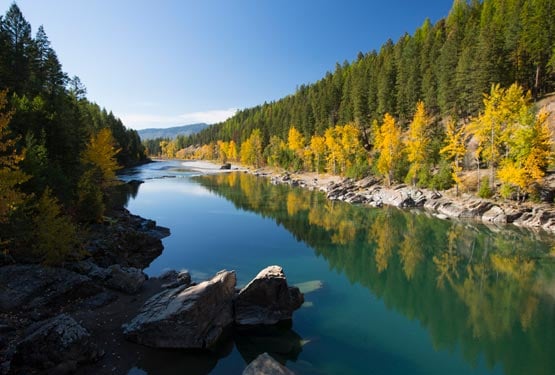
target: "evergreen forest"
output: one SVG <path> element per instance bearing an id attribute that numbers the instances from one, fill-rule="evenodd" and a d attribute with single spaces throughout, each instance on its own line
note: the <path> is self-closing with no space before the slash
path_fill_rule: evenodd
<path id="1" fill-rule="evenodd" d="M 149 152 L 169 156 L 237 161 L 257 167 L 264 165 L 277 166 L 291 170 L 326 172 L 356 177 L 372 173 L 382 176 L 386 183 L 403 182 L 439 189 L 455 186 L 477 191 L 484 197 L 494 194 L 498 186 L 505 197 L 520 198 L 537 190 L 553 156 L 548 117 L 535 103 L 555 91 L 555 3 L 551 0 L 455 0 L 447 17 L 432 24 L 428 19 L 412 34 L 406 33 L 398 41 L 387 40 L 378 51 L 360 52 L 355 61 L 339 63 L 319 81 L 299 86 L 295 93 L 279 100 L 239 111 L 233 117 L 191 136 L 149 144 Z M 465 186 L 461 174 L 476 167 L 479 176 Z M 480 179 L 479 167 L 489 168 L 488 174 Z"/>
<path id="2" fill-rule="evenodd" d="M 144 148 L 136 131 L 128 129 L 111 112 L 86 99 L 86 89 L 77 76 L 71 77 L 65 73 L 42 25 L 32 34 L 32 28 L 14 2 L 0 19 L 0 248 L 2 256 L 29 259 L 55 264 L 79 250 L 78 233 L 87 225 L 103 220 L 110 188 L 115 185 L 115 173 L 119 168 L 137 164 L 146 161 Z"/>

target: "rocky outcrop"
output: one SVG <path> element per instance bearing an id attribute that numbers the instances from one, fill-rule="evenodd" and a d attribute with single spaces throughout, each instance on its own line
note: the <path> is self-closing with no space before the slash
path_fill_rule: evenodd
<path id="1" fill-rule="evenodd" d="M 253 280 L 238 293 L 234 301 L 235 319 L 235 323 L 241 325 L 269 325 L 278 323 L 279 321 L 291 319 L 293 311 L 299 308 L 304 301 L 304 297 L 297 287 L 288 287 L 286 278 L 282 268 L 278 266 L 269 266 L 261 271 Z"/>
<path id="2" fill-rule="evenodd" d="M 260 355 L 246 367 L 242 374 L 245 375 L 294 375 L 294 372 L 288 369 L 273 358 L 267 353 L 264 353 Z"/>
<path id="3" fill-rule="evenodd" d="M 162 238 L 169 236 L 170 232 L 168 228 L 157 226 L 155 221 L 145 219 L 139 216 L 130 214 L 125 208 L 110 212 L 111 219 L 106 223 L 93 225 L 90 229 L 91 237 L 87 249 L 93 258 L 94 262 L 100 266 L 106 268 L 117 263 L 123 267 L 130 267 L 144 269 L 156 258 L 160 255 L 163 249 Z"/>
<path id="4" fill-rule="evenodd" d="M 79 364 L 96 361 L 103 354 L 91 339 L 89 333 L 71 317 L 66 314 L 62 314 L 48 320 L 31 325 L 25 332 L 25 337 L 17 344 L 12 360 L 12 364 L 21 368 L 44 370 L 49 370 L 59 374 L 74 372 Z"/>
<path id="5" fill-rule="evenodd" d="M 208 348 L 215 344 L 222 335 L 224 331 L 233 321 L 233 309 L 232 302 L 235 291 L 236 279 L 235 271 L 221 271 L 211 279 L 190 287 L 182 286 L 164 291 L 154 296 L 144 304 L 139 314 L 129 323 L 123 326 L 125 337 L 130 340 L 148 346 L 164 348 L 200 349 Z"/>
<path id="6" fill-rule="evenodd" d="M 132 267 L 123 267 L 118 264 L 112 265 L 106 268 L 100 267 L 90 260 L 79 261 L 72 265 L 72 269 L 77 272 L 87 276 L 108 288 L 129 294 L 133 294 L 139 291 L 147 278 L 146 274 L 142 270 Z"/>
<path id="7" fill-rule="evenodd" d="M 99 293 L 102 289 L 88 277 L 62 268 L 46 267 L 39 265 L 9 265 L 0 268 L 0 312 L 36 310 L 38 315 L 46 314 L 50 308 L 58 309 L 62 306 Z"/>

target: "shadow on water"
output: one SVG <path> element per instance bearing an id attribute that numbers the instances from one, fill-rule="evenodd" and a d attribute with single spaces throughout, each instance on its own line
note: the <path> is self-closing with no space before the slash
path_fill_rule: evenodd
<path id="1" fill-rule="evenodd" d="M 291 329 L 291 322 L 286 322 L 270 327 L 256 327 L 236 329 L 210 351 L 193 351 L 158 349 L 148 349 L 133 368 L 128 371 L 128 375 L 172 375 L 177 374 L 202 375 L 211 373 L 217 365 L 218 361 L 230 355 L 236 346 L 243 360 L 240 370 L 260 354 L 267 352 L 284 365 L 289 361 L 296 361 L 302 350 L 301 337 Z"/>
<path id="2" fill-rule="evenodd" d="M 390 208 L 374 209 L 329 201 L 320 193 L 271 184 L 268 180 L 241 173 L 199 176 L 193 179 L 209 190 L 229 200 L 240 210 L 251 211 L 272 219 L 312 248 L 318 256 L 324 257 L 331 269 L 341 272 L 353 283 L 361 285 L 384 302 L 385 306 L 400 313 L 409 319 L 417 319 L 428 332 L 435 350 L 459 351 L 466 362 L 474 366 L 483 359 L 490 370 L 500 365 L 506 374 L 555 374 L 555 318 L 555 269 L 551 252 L 554 242 L 552 236 L 512 227 L 489 227 L 475 222 L 443 221 L 429 216 L 423 212 L 408 212 Z M 247 362 L 255 356 L 264 343 L 274 343 L 274 336 L 248 337 L 238 336 L 235 343 Z"/>

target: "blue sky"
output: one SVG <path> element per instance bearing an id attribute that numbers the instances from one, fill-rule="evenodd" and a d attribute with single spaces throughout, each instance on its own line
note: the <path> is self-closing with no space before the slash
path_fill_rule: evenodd
<path id="1" fill-rule="evenodd" d="M 138 129 L 146 127 L 167 127 L 202 121 L 212 123 L 222 120 L 236 110 L 275 100 L 294 92 L 298 85 L 318 80 L 338 62 L 355 59 L 359 51 L 365 52 L 379 48 L 389 38 L 396 40 L 405 32 L 412 33 L 428 17 L 434 22 L 448 14 L 453 0 L 326 1 L 322 0 L 160 0 L 156 1 L 126 0 L 18 0 L 17 4 L 33 27 L 33 34 L 42 23 L 66 73 L 79 76 L 88 89 L 88 98 L 114 112 L 127 126 Z M 13 1 L 0 0 L 0 11 L 3 15 Z"/>

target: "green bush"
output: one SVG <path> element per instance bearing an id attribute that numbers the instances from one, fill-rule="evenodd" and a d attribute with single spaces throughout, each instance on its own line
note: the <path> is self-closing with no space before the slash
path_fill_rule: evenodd
<path id="1" fill-rule="evenodd" d="M 493 192 L 490 186 L 488 177 L 483 177 L 480 183 L 478 194 L 479 197 L 484 198 L 489 198 L 493 196 Z"/>

